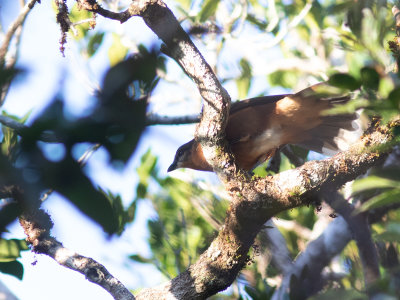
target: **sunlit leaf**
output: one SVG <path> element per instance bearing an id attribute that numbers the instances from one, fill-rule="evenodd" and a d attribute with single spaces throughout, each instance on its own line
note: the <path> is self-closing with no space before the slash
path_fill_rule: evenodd
<path id="1" fill-rule="evenodd" d="M 379 195 L 373 197 L 361 205 L 356 211 L 357 212 L 361 212 L 376 208 L 387 205 L 390 205 L 395 203 L 399 203 L 400 201 L 400 183 L 399 182 L 397 187 L 399 188 L 399 189 L 395 189 L 386 191 L 381 191 Z"/>
<path id="2" fill-rule="evenodd" d="M 115 65 L 119 62 L 123 60 L 126 56 L 128 52 L 128 48 L 123 44 L 119 35 L 115 34 L 112 35 L 113 40 L 112 44 L 109 49 L 108 52 L 108 56 L 110 63 L 111 67 Z"/>
<path id="3" fill-rule="evenodd" d="M 391 242 L 400 243 L 400 232 L 394 231 L 388 231 L 378 234 L 376 234 L 372 237 L 376 240 L 382 242 Z"/>
<path id="4" fill-rule="evenodd" d="M 13 261 L 18 258 L 21 257 L 21 251 L 27 250 L 29 249 L 25 240 L 20 240 L 14 239 L 8 240 L 4 239 L 0 239 L 0 262 L 8 262 Z"/>
<path id="5" fill-rule="evenodd" d="M 286 88 L 293 88 L 298 81 L 299 73 L 293 70 L 287 71 L 279 70 L 269 74 L 268 79 L 271 85 L 274 86 L 280 86 Z"/>
<path id="6" fill-rule="evenodd" d="M 246 98 L 251 85 L 252 73 L 250 63 L 244 58 L 240 60 L 240 64 L 241 74 L 236 80 L 236 83 L 238 91 L 238 95 L 239 99 L 243 99 Z"/>
<path id="7" fill-rule="evenodd" d="M 319 294 L 313 297 L 309 298 L 311 300 L 328 300 L 345 299 L 364 300 L 368 299 L 367 295 L 364 294 L 354 289 L 350 290 L 338 289 L 332 289 Z"/>
<path id="8" fill-rule="evenodd" d="M 69 17 L 72 23 L 75 23 L 79 21 L 88 20 L 93 18 L 93 13 L 88 11 L 84 9 L 80 9 L 78 8 L 78 4 L 75 3 L 72 8 L 69 14 Z M 84 22 L 82 23 L 74 26 L 77 32 L 77 35 L 73 34 L 72 29 L 70 32 L 72 36 L 73 36 L 75 40 L 79 40 L 87 36 L 88 31 L 92 28 L 90 22 Z"/>
<path id="9" fill-rule="evenodd" d="M 368 176 L 368 177 L 356 180 L 353 184 L 352 186 L 353 194 L 355 194 L 359 193 L 363 191 L 374 189 L 391 188 L 397 188 L 400 186 L 400 182 L 398 181 L 380 177 L 376 176 Z"/>
<path id="10" fill-rule="evenodd" d="M 207 21 L 210 17 L 214 15 L 216 11 L 219 4 L 219 0 L 204 0 L 203 4 L 202 2 L 201 10 L 198 16 L 199 20 L 201 23 Z"/>

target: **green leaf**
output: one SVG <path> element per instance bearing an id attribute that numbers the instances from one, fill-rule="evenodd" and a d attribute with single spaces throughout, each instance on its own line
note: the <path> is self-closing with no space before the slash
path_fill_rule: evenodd
<path id="1" fill-rule="evenodd" d="M 91 35 L 87 48 L 87 53 L 89 57 L 92 57 L 97 51 L 102 43 L 105 33 L 103 32 L 96 32 L 92 37 Z"/>
<path id="2" fill-rule="evenodd" d="M 142 185 L 141 189 L 143 190 L 139 193 L 143 196 L 145 195 L 142 192 L 146 192 L 144 191 L 147 187 L 148 182 L 149 178 L 152 174 L 154 174 L 158 158 L 152 154 L 150 149 L 146 151 L 146 152 L 141 158 L 141 163 L 139 167 L 137 169 L 137 173 L 139 177 L 140 182 Z"/>
<path id="3" fill-rule="evenodd" d="M 8 262 L 13 261 L 20 257 L 21 257 L 20 252 L 25 250 L 29 250 L 29 249 L 25 240 L 12 239 L 10 240 L 0 239 L 0 262 Z"/>
<path id="4" fill-rule="evenodd" d="M 85 20 L 93 18 L 93 13 L 85 9 L 80 9 L 77 4 L 74 4 L 69 15 L 69 17 L 72 23 L 76 23 L 79 21 Z M 71 29 L 70 32 L 72 36 L 73 36 L 75 40 L 81 40 L 81 39 L 86 37 L 88 32 L 91 28 L 91 26 L 90 22 L 85 22 L 74 26 L 77 31 L 77 35 L 73 34 Z"/>
<path id="5" fill-rule="evenodd" d="M 246 21 L 250 22 L 251 23 L 256 26 L 259 30 L 265 31 L 268 25 L 265 21 L 257 19 L 254 15 L 250 14 L 249 13 L 246 17 Z"/>
<path id="6" fill-rule="evenodd" d="M 136 213 L 137 205 L 138 202 L 135 198 L 129 206 L 127 210 L 127 222 L 131 222 L 134 221 Z"/>
<path id="7" fill-rule="evenodd" d="M 182 10 L 186 11 L 189 11 L 190 10 L 191 0 L 177 0 L 177 1 L 182 7 L 181 6 Z"/>
<path id="8" fill-rule="evenodd" d="M 236 79 L 236 83 L 238 91 L 238 95 L 239 99 L 243 99 L 247 97 L 249 89 L 250 89 L 252 76 L 252 72 L 250 62 L 243 58 L 240 61 L 240 65 L 241 73 L 240 78 Z"/>
<path id="9" fill-rule="evenodd" d="M 19 203 L 14 202 L 8 204 L 0 209 L 0 232 L 4 232 L 7 225 L 14 221 L 22 212 L 21 206 L 17 204 Z M 5 168 L 3 168 L 3 172 L 5 172 Z"/>
<path id="10" fill-rule="evenodd" d="M 394 231 L 388 231 L 381 233 L 373 236 L 374 240 L 382 242 L 390 242 L 399 243 L 400 241 L 400 232 Z"/>
<path id="11" fill-rule="evenodd" d="M 299 73 L 296 71 L 292 70 L 288 71 L 279 70 L 269 74 L 268 79 L 272 87 L 273 86 L 280 86 L 286 88 L 293 88 L 298 81 L 299 77 Z"/>
<path id="12" fill-rule="evenodd" d="M 394 89 L 389 93 L 388 99 L 392 105 L 393 108 L 399 110 L 400 108 L 400 88 L 398 87 Z"/>
<path id="13" fill-rule="evenodd" d="M 356 210 L 356 213 L 365 211 L 379 207 L 388 205 L 400 202 L 400 189 L 392 189 L 394 190 L 385 191 L 380 193 L 379 195 L 375 196 L 364 203 Z M 398 188 L 400 185 L 400 183 L 398 183 Z"/>
<path id="14" fill-rule="evenodd" d="M 332 289 L 318 295 L 310 298 L 310 300 L 335 300 L 339 299 L 354 300 L 364 300 L 368 299 L 367 295 L 363 294 L 356 290 L 333 289 Z"/>
<path id="15" fill-rule="evenodd" d="M 119 218 L 119 214 L 116 214 L 114 208 L 113 203 L 110 203 L 109 197 L 105 196 L 102 192 L 95 188 L 89 178 L 83 173 L 80 165 L 67 154 L 66 158 L 59 162 L 42 162 L 43 170 L 41 176 L 44 183 L 66 197 L 80 210 L 89 217 L 102 226 L 105 232 L 112 234 L 120 231 L 120 227 L 121 223 Z"/>
<path id="16" fill-rule="evenodd" d="M 202 7 L 200 12 L 198 16 L 199 20 L 199 22 L 203 23 L 203 22 L 207 21 L 210 17 L 214 15 L 216 11 L 219 4 L 219 0 L 204 0 L 203 4 L 202 2 Z"/>
<path id="17" fill-rule="evenodd" d="M 377 90 L 378 90 L 380 82 L 380 76 L 379 74 L 374 68 L 370 67 L 365 67 L 360 70 L 362 85 L 366 88 L 368 88 L 376 91 Z"/>
<path id="18" fill-rule="evenodd" d="M 389 188 L 397 188 L 400 186 L 400 182 L 398 181 L 380 177 L 372 175 L 365 178 L 359 179 L 354 182 L 352 187 L 353 193 L 353 194 L 357 194 L 361 192 L 374 189 Z"/>
<path id="19" fill-rule="evenodd" d="M 23 266 L 20 262 L 16 261 L 12 261 L 10 262 L 0 262 L 0 272 L 14 276 L 21 280 L 22 280 L 24 272 L 24 270 Z"/>
<path id="20" fill-rule="evenodd" d="M 108 51 L 108 57 L 110 61 L 110 65 L 113 66 L 124 59 L 126 56 L 128 52 L 128 48 L 124 45 L 122 44 L 120 36 L 114 33 L 113 33 L 112 37 L 113 41 Z"/>
<path id="21" fill-rule="evenodd" d="M 150 263 L 153 261 L 150 259 L 148 259 L 138 254 L 133 254 L 135 255 L 130 255 L 129 257 L 130 259 L 140 263 Z"/>
<path id="22" fill-rule="evenodd" d="M 346 73 L 337 73 L 329 77 L 328 83 L 330 84 L 330 85 L 345 89 L 354 90 L 358 89 L 361 85 L 359 81 L 352 76 Z"/>
<path id="23" fill-rule="evenodd" d="M 351 114 L 353 113 L 360 108 L 366 107 L 371 104 L 368 100 L 361 98 L 356 98 L 358 99 L 353 99 L 344 104 L 337 105 L 332 108 L 322 111 L 321 115 L 330 115 L 347 114 Z"/>
<path id="24" fill-rule="evenodd" d="M 18 136 L 17 132 L 9 127 L 5 126 L 1 126 L 1 128 L 3 135 L 3 140 L 1 144 L 1 150 L 3 154 L 9 157 L 13 154 L 16 147 L 18 143 Z M 7 114 L 4 110 L 2 114 L 22 124 L 24 124 L 28 118 L 31 112 L 31 110 L 22 117 L 21 118 L 16 116 Z"/>
<path id="25" fill-rule="evenodd" d="M 126 223 L 128 222 L 128 217 L 127 213 L 124 209 L 121 196 L 118 194 L 114 194 L 110 191 L 107 192 L 99 187 L 99 191 L 106 197 L 112 206 L 112 209 L 113 217 L 116 221 L 118 224 L 118 228 L 115 232 L 115 233 L 120 234 L 124 231 Z"/>

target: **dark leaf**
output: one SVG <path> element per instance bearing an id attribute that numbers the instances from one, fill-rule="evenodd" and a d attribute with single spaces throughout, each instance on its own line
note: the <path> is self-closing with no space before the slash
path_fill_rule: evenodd
<path id="1" fill-rule="evenodd" d="M 388 97 L 388 98 L 391 103 L 393 108 L 399 110 L 400 108 L 400 88 L 395 88 L 395 89 L 391 91 Z"/>
<path id="2" fill-rule="evenodd" d="M 49 162 L 42 158 L 41 168 L 41 178 L 44 184 L 52 188 L 67 198 L 85 214 L 103 227 L 104 231 L 110 234 L 119 232 L 120 228 L 120 224 L 119 215 L 114 212 L 114 204 L 100 191 L 94 187 L 89 179 L 83 174 L 81 166 L 69 155 L 59 162 Z M 38 160 L 38 155 L 34 157 Z"/>
<path id="3" fill-rule="evenodd" d="M 6 85 L 11 83 L 11 81 L 15 79 L 18 75 L 21 75 L 25 73 L 25 70 L 20 68 L 0 68 L 0 88 Z"/>
<path id="4" fill-rule="evenodd" d="M 344 89 L 355 90 L 359 88 L 360 86 L 360 82 L 352 76 L 346 73 L 338 73 L 333 75 L 329 78 L 329 79 L 328 83 L 333 86 L 338 87 Z"/>
<path id="5" fill-rule="evenodd" d="M 11 275 L 18 278 L 18 279 L 22 280 L 24 272 L 23 266 L 20 262 L 13 260 L 15 261 L 7 262 L 0 262 L 0 272 Z"/>
<path id="6" fill-rule="evenodd" d="M 89 57 L 93 56 L 97 51 L 102 43 L 104 36 L 105 33 L 103 32 L 98 32 L 91 36 L 87 47 L 87 52 Z"/>
<path id="7" fill-rule="evenodd" d="M 127 213 L 127 222 L 133 222 L 135 218 L 136 211 L 137 205 L 137 199 L 134 199 L 128 208 Z"/>
<path id="8" fill-rule="evenodd" d="M 135 255 L 130 255 L 129 257 L 130 259 L 140 263 L 150 263 L 153 261 L 150 259 L 148 259 L 138 254 L 133 254 Z"/>
<path id="9" fill-rule="evenodd" d="M 120 195 L 115 195 L 110 191 L 106 192 L 102 189 L 99 186 L 99 190 L 109 202 L 112 206 L 112 211 L 113 217 L 116 221 L 118 224 L 118 228 L 116 232 L 114 233 L 121 234 L 125 228 L 126 223 L 128 218 L 127 213 L 124 209 L 121 197 Z"/>
<path id="10" fill-rule="evenodd" d="M 362 85 L 366 88 L 372 89 L 373 90 L 377 90 L 379 87 L 380 80 L 380 76 L 379 74 L 374 68 L 370 67 L 365 67 L 360 70 Z"/>
<path id="11" fill-rule="evenodd" d="M 6 226 L 15 220 L 22 212 L 21 208 L 16 202 L 12 202 L 0 208 L 0 234 L 5 231 Z"/>

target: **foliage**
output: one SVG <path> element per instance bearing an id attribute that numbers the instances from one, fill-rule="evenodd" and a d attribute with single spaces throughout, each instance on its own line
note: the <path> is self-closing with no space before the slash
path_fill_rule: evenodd
<path id="1" fill-rule="evenodd" d="M 148 95 L 160 93 L 164 101 L 168 96 L 165 90 L 157 91 L 158 83 L 166 83 L 170 78 L 159 78 L 160 74 L 168 74 L 172 68 L 155 49 L 138 43 L 125 34 L 95 28 L 96 22 L 93 14 L 74 6 L 70 12 L 70 21 L 92 20 L 75 26 L 71 32 L 82 54 L 88 61 L 93 61 L 98 53 L 105 50 L 111 67 L 105 76 L 94 107 L 86 116 L 72 118 L 66 114 L 62 95 L 57 95 L 54 100 L 30 126 L 18 131 L 2 125 L 0 168 L 1 185 L 19 185 L 30 193 L 22 203 L 36 202 L 44 191 L 51 189 L 64 196 L 85 214 L 100 225 L 109 234 L 120 234 L 135 218 L 139 201 L 150 201 L 157 215 L 148 221 L 150 255 L 132 254 L 129 259 L 137 262 L 155 265 L 164 276 L 171 278 L 183 271 L 198 258 L 210 243 L 222 223 L 229 204 L 214 188 L 207 188 L 203 181 L 182 180 L 171 176 L 159 175 L 157 156 L 150 150 L 143 154 L 136 151 L 138 143 L 144 133 L 146 115 L 153 107 L 148 102 Z M 400 102 L 400 84 L 397 65 L 391 57 L 399 43 L 393 29 L 394 23 L 389 1 L 308 1 L 304 0 L 282 1 L 226 1 L 199 1 L 181 0 L 174 3 L 185 29 L 202 28 L 201 35 L 192 35 L 204 49 L 211 45 L 217 58 L 213 66 L 222 82 L 241 99 L 260 94 L 269 94 L 271 86 L 296 90 L 311 82 L 327 80 L 334 86 L 353 91 L 357 98 L 349 104 L 328 113 L 352 112 L 363 107 L 366 116 L 387 123 L 399 116 Z M 136 196 L 127 206 L 120 196 L 95 185 L 74 153 L 74 147 L 83 143 L 96 146 L 101 145 L 108 152 L 111 164 L 127 164 L 132 155 L 141 156 L 141 163 L 137 170 Z M 375 286 L 384 294 L 394 296 L 399 294 L 400 211 L 392 209 L 384 219 L 373 225 L 373 238 L 377 245 L 381 259 L 382 281 Z M 372 171 L 369 176 L 358 180 L 352 186 L 352 195 L 363 202 L 355 213 L 367 213 L 379 208 L 398 205 L 400 197 L 400 171 L 397 167 Z M 271 263 L 267 252 L 259 253 L 255 248 L 251 261 L 236 283 L 241 288 L 214 297 L 228 297 L 238 299 L 270 299 L 279 286 L 280 270 Z M 320 294 L 314 295 L 312 299 L 365 299 L 366 295 L 356 246 L 352 241 L 334 262 L 344 276 L 328 282 Z M 286 240 L 286 246 L 293 260 L 303 250 L 318 230 L 319 220 L 324 218 L 311 206 L 291 210 L 277 216 L 280 231 Z M 0 240 L 0 270 L 22 279 L 23 267 L 17 260 L 26 245 L 19 240 Z M 0 209 L 0 227 L 2 231 L 21 214 L 22 204 L 11 202 Z M 301 277 L 291 277 L 289 299 L 300 299 L 310 296 L 301 287 L 302 277 L 306 277 L 308 270 L 304 268 Z M 43 143 L 51 140 L 65 150 L 63 156 L 55 160 L 43 151 Z M 5 87 L 19 71 L 14 69 L 2 69 L 0 73 L 0 86 Z M 284 171 L 295 166 L 294 158 L 281 153 L 278 171 Z M 295 156 L 302 161 L 312 158 L 312 153 L 292 147 Z M 266 164 L 254 171 L 257 176 L 266 176 L 275 172 Z M 262 41 L 256 56 L 250 49 L 258 44 L 247 42 L 253 36 Z M 271 51 L 279 51 L 277 62 L 269 57 Z M 28 116 L 20 118 L 10 116 L 23 125 Z M 400 131 L 394 128 L 393 135 L 399 139 Z M 231 50 L 232 41 L 241 45 Z M 181 177 L 189 177 L 188 173 L 181 172 Z M 179 77 L 175 83 L 182 89 Z M 176 98 L 175 91 L 170 92 L 172 98 Z M 293 62 L 289 67 L 283 61 Z"/>
<path id="2" fill-rule="evenodd" d="M 152 258 L 144 258 L 139 255 L 134 255 L 130 258 L 139 262 L 152 263 L 168 278 L 174 277 L 187 268 L 207 247 L 216 233 L 216 225 L 222 223 L 223 213 L 227 207 L 227 203 L 210 192 L 200 188 L 192 183 L 169 177 L 162 178 L 158 174 L 156 167 L 156 158 L 149 150 L 142 158 L 142 163 L 138 169 L 139 181 L 137 188 L 138 199 L 150 199 L 157 213 L 157 218 L 147 221 L 150 232 L 149 244 L 152 250 Z M 151 193 L 151 189 L 159 189 L 162 193 Z"/>
<path id="3" fill-rule="evenodd" d="M 14 276 L 22 280 L 23 274 L 23 265 L 17 261 L 17 258 L 21 257 L 20 252 L 24 251 L 29 249 L 26 244 L 25 240 L 21 240 L 13 239 L 10 240 L 0 239 L 0 271 Z"/>

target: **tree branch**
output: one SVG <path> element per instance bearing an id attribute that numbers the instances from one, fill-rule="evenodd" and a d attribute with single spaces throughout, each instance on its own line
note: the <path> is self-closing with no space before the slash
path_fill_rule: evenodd
<path id="1" fill-rule="evenodd" d="M 282 211 L 310 203 L 320 191 L 332 191 L 337 189 L 347 182 L 366 172 L 370 167 L 382 161 L 390 150 L 389 146 L 380 152 L 375 148 L 392 140 L 388 127 L 381 127 L 370 133 L 365 135 L 361 141 L 351 147 L 348 151 L 340 153 L 331 158 L 320 161 L 311 161 L 296 169 L 286 171 L 271 177 L 252 180 L 243 180 L 241 186 L 231 186 L 230 192 L 234 195 L 223 226 L 218 235 L 211 245 L 189 269 L 171 281 L 159 287 L 152 289 L 146 289 L 137 295 L 137 299 L 146 299 L 146 297 L 180 299 L 203 299 L 228 287 L 248 261 L 247 253 L 262 225 L 273 216 Z M 400 122 L 396 122 L 396 126 L 400 126 Z M 366 145 L 370 146 L 366 150 Z"/>
<path id="2" fill-rule="evenodd" d="M 390 147 L 381 151 L 373 150 L 365 150 L 367 146 L 378 146 L 392 139 L 388 128 L 382 128 L 366 135 L 363 140 L 348 151 L 339 154 L 332 158 L 317 162 L 309 162 L 301 167 L 262 179 L 251 180 L 246 174 L 237 173 L 233 157 L 226 151 L 223 141 L 223 134 L 229 109 L 230 99 L 209 66 L 168 8 L 161 0 L 139 0 L 132 3 L 127 11 L 132 15 L 141 16 L 150 29 L 165 43 L 164 52 L 176 60 L 188 76 L 194 80 L 204 100 L 202 120 L 196 131 L 196 138 L 201 144 L 205 157 L 226 184 L 232 199 L 223 227 L 210 246 L 189 269 L 170 281 L 156 288 L 143 290 L 136 298 L 141 299 L 203 299 L 229 287 L 240 271 L 249 260 L 247 253 L 257 234 L 267 220 L 282 211 L 312 202 L 313 198 L 321 191 L 330 192 L 363 173 L 370 167 L 384 159 Z M 120 21 L 124 21 L 122 13 Z"/>
<path id="3" fill-rule="evenodd" d="M 335 192 L 324 195 L 323 196 L 326 202 L 338 213 L 346 220 L 356 242 L 358 248 L 363 267 L 364 274 L 365 286 L 367 287 L 380 278 L 378 255 L 374 244 L 372 240 L 371 234 L 367 218 L 367 214 L 359 214 L 353 215 L 354 207 L 345 200 L 338 192 Z"/>
<path id="4" fill-rule="evenodd" d="M 322 270 L 328 265 L 332 258 L 342 251 L 352 237 L 351 232 L 346 221 L 341 216 L 332 221 L 320 236 L 313 241 L 309 243 L 305 251 L 299 255 L 294 263 L 290 272 L 284 274 L 284 278 L 282 284 L 275 292 L 271 300 L 276 300 L 283 299 L 285 294 L 289 292 L 290 281 L 293 275 L 300 280 L 301 290 L 297 290 L 309 296 L 320 290 L 324 283 L 323 283 L 321 275 Z M 301 274 L 306 267 L 308 269 L 305 277 L 301 279 Z"/>
<path id="5" fill-rule="evenodd" d="M 25 212 L 20 219 L 20 223 L 27 237 L 27 241 L 31 244 L 34 252 L 40 254 L 45 254 L 53 258 L 56 262 L 65 267 L 83 274 L 87 280 L 100 286 L 112 295 L 114 299 L 129 300 L 134 300 L 135 298 L 129 290 L 117 279 L 111 275 L 105 267 L 91 258 L 85 257 L 74 252 L 66 248 L 54 238 L 50 236 L 50 229 L 53 225 L 48 214 L 40 209 Z"/>
<path id="6" fill-rule="evenodd" d="M 283 295 L 289 291 L 290 285 L 290 279 L 292 275 L 300 278 L 302 270 L 307 266 L 308 270 L 307 275 L 302 278 L 301 284 L 307 292 L 307 296 L 311 296 L 323 288 L 324 280 L 321 281 L 321 273 L 334 257 L 340 253 L 344 248 L 355 236 L 350 229 L 349 223 L 341 216 L 331 222 L 321 235 L 315 240 L 309 243 L 306 250 L 300 254 L 294 263 L 292 269 L 284 274 L 284 278 L 282 284 L 274 293 L 272 300 L 282 299 Z M 367 212 L 369 215 L 364 217 L 372 224 L 381 221 L 383 216 L 389 211 L 399 208 L 399 204 L 394 204 Z M 396 146 L 385 162 L 384 167 L 390 167 L 394 165 L 400 166 L 400 147 Z M 357 230 L 363 230 L 363 227 Z"/>
<path id="7" fill-rule="evenodd" d="M 5 284 L 0 281 L 0 295 L 3 299 L 12 300 L 18 300 L 18 298 L 9 290 Z"/>
<path id="8" fill-rule="evenodd" d="M 10 25 L 6 34 L 3 42 L 0 48 L 0 66 L 3 66 L 5 61 L 5 56 L 8 50 L 11 41 L 16 31 L 24 22 L 28 13 L 29 13 L 36 3 L 37 2 L 41 3 L 40 2 L 40 0 L 30 0 L 30 1 L 26 3 L 26 4 L 14 22 Z"/>
<path id="9" fill-rule="evenodd" d="M 152 114 L 146 116 L 146 125 L 150 126 L 151 125 L 173 125 L 190 124 L 197 123 L 201 120 L 199 115 L 190 115 L 173 117 L 167 116 L 163 116 Z"/>
<path id="10" fill-rule="evenodd" d="M 138 16 L 142 17 L 148 27 L 165 43 L 166 47 L 163 48 L 163 52 L 174 59 L 182 68 L 185 73 L 195 82 L 204 101 L 203 112 L 200 123 L 197 127 L 195 137 L 200 143 L 204 154 L 207 160 L 217 173 L 221 175 L 223 180 L 227 177 L 233 176 L 236 170 L 233 155 L 228 151 L 224 142 L 224 130 L 226 125 L 230 104 L 230 97 L 215 75 L 212 69 L 202 56 L 200 52 L 180 25 L 178 21 L 165 3 L 161 0 L 138 0 L 133 2 L 128 9 L 121 13 L 114 13 L 103 9 L 96 1 L 78 0 L 82 8 L 99 14 L 105 17 L 118 20 L 124 22 L 132 16 Z M 216 146 L 219 147 L 220 151 L 214 151 Z"/>
<path id="11" fill-rule="evenodd" d="M 15 130 L 16 133 L 22 137 L 24 137 L 24 131 L 28 129 L 29 127 L 17 121 L 10 117 L 2 115 L 0 115 L 0 123 L 3 125 Z M 52 143 L 63 142 L 55 136 L 52 132 L 43 132 L 38 139 L 44 142 Z"/>

